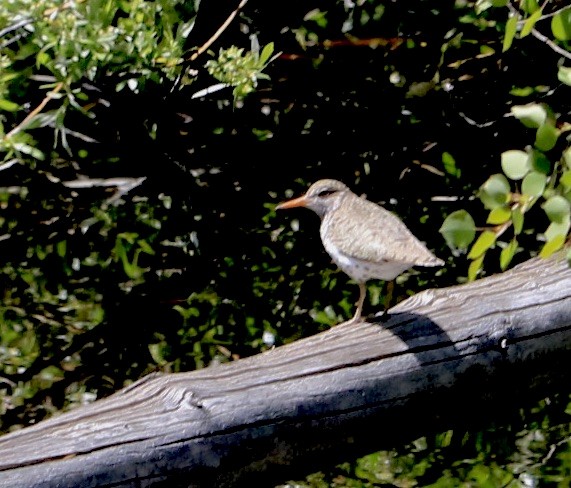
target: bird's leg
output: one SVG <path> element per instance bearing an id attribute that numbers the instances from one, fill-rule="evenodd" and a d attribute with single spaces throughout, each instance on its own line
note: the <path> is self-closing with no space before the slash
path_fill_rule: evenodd
<path id="1" fill-rule="evenodd" d="M 357 303 L 357 308 L 355 313 L 353 317 L 350 322 L 353 323 L 357 323 L 361 321 L 361 316 L 364 302 L 366 295 L 367 290 L 366 289 L 366 284 L 364 283 L 358 283 L 359 287 L 360 294 Z"/>
<path id="2" fill-rule="evenodd" d="M 381 321 L 385 321 L 389 319 L 389 315 L 388 311 L 391 305 L 394 289 L 394 280 L 386 281 L 386 291 L 385 296 L 383 301 L 384 309 L 383 315 L 381 317 Z"/>
<path id="3" fill-rule="evenodd" d="M 393 296 L 394 288 L 394 280 L 391 280 L 387 282 L 387 287 L 384 301 L 385 313 L 389 314 L 388 313 L 389 308 L 390 308 Z"/>

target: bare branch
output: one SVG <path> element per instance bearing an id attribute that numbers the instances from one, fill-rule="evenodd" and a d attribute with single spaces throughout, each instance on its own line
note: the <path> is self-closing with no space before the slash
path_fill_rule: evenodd
<path id="1" fill-rule="evenodd" d="M 571 59 L 571 52 L 564 49 L 559 46 L 546 36 L 542 34 L 534 28 L 530 33 L 539 40 L 543 42 L 553 50 L 559 54 L 567 58 L 567 59 Z"/>
<path id="2" fill-rule="evenodd" d="M 211 46 L 231 23 L 239 11 L 244 7 L 248 0 L 241 0 L 241 1 L 237 8 L 230 14 L 226 20 L 206 43 L 205 43 L 190 57 L 190 61 L 193 61 Z"/>
<path id="3" fill-rule="evenodd" d="M 59 82 L 51 92 L 49 92 L 39 105 L 26 116 L 24 120 L 5 135 L 4 140 L 8 139 L 16 134 L 22 130 L 36 115 L 40 113 L 47 104 L 63 87 L 63 82 Z"/>
<path id="4" fill-rule="evenodd" d="M 0 30 L 0 37 L 2 37 L 11 32 L 20 28 L 33 22 L 33 19 L 29 18 L 26 18 L 22 20 L 5 28 Z"/>

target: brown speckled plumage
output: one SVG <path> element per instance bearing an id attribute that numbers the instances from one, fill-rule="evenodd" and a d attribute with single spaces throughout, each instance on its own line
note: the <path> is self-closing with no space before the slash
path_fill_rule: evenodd
<path id="1" fill-rule="evenodd" d="M 409 230 L 399 218 L 379 205 L 357 196 L 346 185 L 336 180 L 327 179 L 317 181 L 308 190 L 304 196 L 278 205 L 277 209 L 304 206 L 316 212 L 321 218 L 320 235 L 325 248 L 337 265 L 360 285 L 360 296 L 354 321 L 359 321 L 366 292 L 365 282 L 373 278 L 389 281 L 413 266 L 440 266 L 444 264 L 442 260 L 433 255 Z"/>

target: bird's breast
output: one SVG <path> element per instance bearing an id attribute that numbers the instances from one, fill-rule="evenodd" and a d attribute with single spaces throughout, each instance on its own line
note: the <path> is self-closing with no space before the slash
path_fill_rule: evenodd
<path id="1" fill-rule="evenodd" d="M 337 266 L 354 280 L 358 282 L 365 282 L 371 279 L 379 279 L 387 281 L 392 280 L 413 265 L 393 260 L 380 258 L 375 261 L 370 261 L 357 257 L 356 247 L 362 244 L 359 240 L 367 237 L 358 235 L 348 232 L 342 236 L 337 235 L 339 229 L 329 226 L 328 219 L 324 219 L 320 229 L 320 235 L 325 249 Z"/>

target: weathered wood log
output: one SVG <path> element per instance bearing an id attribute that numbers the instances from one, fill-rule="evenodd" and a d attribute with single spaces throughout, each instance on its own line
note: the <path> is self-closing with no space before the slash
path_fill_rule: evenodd
<path id="1" fill-rule="evenodd" d="M 571 269 L 561 256 L 546 260 L 534 259 L 506 273 L 451 288 L 425 291 L 396 306 L 387 323 L 342 324 L 322 333 L 244 360 L 193 372 L 147 377 L 107 398 L 0 438 L 0 487 L 167 486 L 230 486 L 267 475 L 271 478 L 293 475 L 292 466 L 303 465 L 308 472 L 314 470 L 313 460 L 326 456 L 333 460 L 339 451 L 346 458 L 382 441 L 389 444 L 410 435 L 420 436 L 434 428 L 449 428 L 452 421 L 463 422 L 476 412 L 490 412 L 519 392 L 528 395 L 559 375 L 567 376 L 571 359 Z"/>

